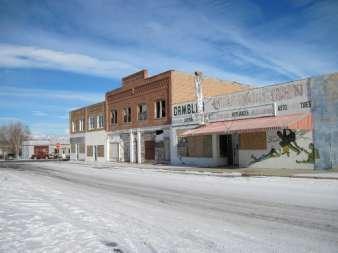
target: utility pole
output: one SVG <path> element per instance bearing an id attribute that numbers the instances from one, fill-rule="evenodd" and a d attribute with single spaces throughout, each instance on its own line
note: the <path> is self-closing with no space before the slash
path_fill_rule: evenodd
<path id="1" fill-rule="evenodd" d="M 195 74 L 195 89 L 197 100 L 197 110 L 198 114 L 201 119 L 201 124 L 204 124 L 204 110 L 203 97 L 202 84 L 203 76 L 202 72 L 198 71 L 196 71 Z"/>

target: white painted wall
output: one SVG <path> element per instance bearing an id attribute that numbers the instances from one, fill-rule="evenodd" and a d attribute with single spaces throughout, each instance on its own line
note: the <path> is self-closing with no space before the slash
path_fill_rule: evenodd
<path id="1" fill-rule="evenodd" d="M 106 147 L 107 149 L 106 140 L 106 133 L 103 129 L 102 131 L 98 131 L 86 132 L 85 135 L 86 152 L 85 157 L 86 155 L 86 161 L 94 161 L 94 146 L 93 149 L 93 155 L 92 157 L 88 157 L 87 154 L 87 145 L 93 145 L 91 146 L 100 145 L 104 145 L 104 157 L 97 157 L 97 161 L 102 162 L 106 161 L 107 157 L 106 154 L 107 156 Z"/>

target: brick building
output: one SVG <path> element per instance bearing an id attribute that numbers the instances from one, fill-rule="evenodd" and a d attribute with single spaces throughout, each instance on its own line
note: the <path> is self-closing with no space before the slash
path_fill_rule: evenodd
<path id="1" fill-rule="evenodd" d="M 86 110 L 86 108 L 81 108 L 70 112 L 69 119 L 70 130 L 69 128 L 70 136 L 70 141 L 71 149 L 70 158 L 73 160 L 85 160 L 86 156 L 85 155 L 85 135 L 87 127 Z"/>
<path id="2" fill-rule="evenodd" d="M 70 126 L 72 159 L 85 160 L 100 160 L 143 163 L 149 161 L 154 162 L 169 163 L 172 157 L 176 157 L 177 149 L 172 147 L 177 143 L 176 130 L 172 123 L 172 117 L 175 106 L 186 103 L 194 103 L 196 99 L 195 75 L 171 70 L 149 77 L 147 70 L 143 70 L 123 78 L 121 87 L 106 93 L 105 102 L 89 106 L 70 112 Z M 203 78 L 203 96 L 209 96 L 222 95 L 249 88 L 238 83 L 209 78 Z M 105 124 L 103 128 L 92 122 L 99 122 L 100 116 Z M 191 108 L 180 112 L 191 114 Z"/>
<path id="3" fill-rule="evenodd" d="M 90 105 L 70 112 L 70 135 L 71 153 L 70 155 L 72 160 L 98 160 L 105 161 L 105 140 L 106 136 L 105 131 L 105 102 L 101 102 L 96 104 Z"/>
<path id="4" fill-rule="evenodd" d="M 171 152 L 177 152 L 172 148 L 172 143 L 175 143 L 172 125 L 173 104 L 196 100 L 195 83 L 195 79 L 194 75 L 172 70 L 164 72 L 154 76 L 149 77 L 146 69 L 136 73 L 122 79 L 122 87 L 106 94 L 107 122 L 107 137 L 108 161 L 114 161 L 137 162 L 142 163 L 148 161 L 165 162 L 169 163 L 172 156 L 177 156 Z M 248 87 L 236 83 L 228 82 L 210 78 L 203 79 L 203 88 L 206 96 L 211 96 L 225 94 L 243 89 Z"/>

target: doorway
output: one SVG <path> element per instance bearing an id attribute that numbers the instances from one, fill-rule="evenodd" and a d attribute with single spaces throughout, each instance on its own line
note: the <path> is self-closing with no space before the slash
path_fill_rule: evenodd
<path id="1" fill-rule="evenodd" d="M 155 160 L 155 142 L 153 141 L 147 141 L 143 142 L 145 143 L 145 160 Z"/>
<path id="2" fill-rule="evenodd" d="M 233 150 L 232 135 L 220 135 L 219 138 L 219 142 L 220 156 L 223 157 L 227 157 L 228 161 L 228 165 L 233 166 L 234 164 L 234 155 Z"/>

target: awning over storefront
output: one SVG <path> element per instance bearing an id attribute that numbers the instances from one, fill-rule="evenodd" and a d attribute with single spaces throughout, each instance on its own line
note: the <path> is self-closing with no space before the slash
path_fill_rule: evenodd
<path id="1" fill-rule="evenodd" d="M 312 130 L 312 118 L 311 113 L 303 114 L 296 114 L 280 116 L 265 117 L 236 120 L 225 121 L 219 122 L 209 123 L 203 126 L 183 132 L 180 136 L 185 137 L 190 136 L 201 135 L 216 134 L 214 133 L 220 134 L 240 132 L 251 132 L 270 129 L 293 129 Z"/>

